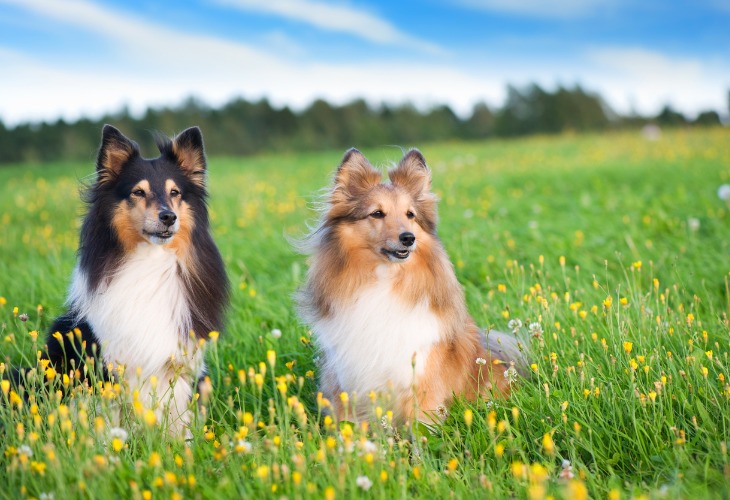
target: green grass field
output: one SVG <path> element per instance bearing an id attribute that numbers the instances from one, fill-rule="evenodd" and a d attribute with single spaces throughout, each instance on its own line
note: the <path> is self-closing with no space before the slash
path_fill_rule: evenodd
<path id="1" fill-rule="evenodd" d="M 730 377 L 729 340 L 730 206 L 716 195 L 719 185 L 730 182 L 730 129 L 666 132 L 659 142 L 647 142 L 637 132 L 473 143 L 421 144 L 441 200 L 439 232 L 465 288 L 470 311 L 480 325 L 506 330 L 509 319 L 522 320 L 521 332 L 531 345 L 532 377 L 520 380 L 509 400 L 455 402 L 444 425 L 431 431 L 392 428 L 375 417 L 369 426 L 340 425 L 322 416 L 316 395 L 315 350 L 307 329 L 298 323 L 290 298 L 306 272 L 305 258 L 293 252 L 286 238 L 304 235 L 318 190 L 326 185 L 343 152 L 209 159 L 213 231 L 225 260 L 234 291 L 226 328 L 207 353 L 214 387 L 191 442 L 171 441 L 141 415 L 123 424 L 127 435 L 107 425 L 105 417 L 123 398 L 123 387 L 103 387 L 93 395 L 66 399 L 40 391 L 23 404 L 3 385 L 0 408 L 0 498 L 233 498 L 467 497 L 565 498 L 726 498 L 730 493 Z M 88 163 L 0 167 L 0 350 L 0 362 L 32 365 L 52 317 L 60 312 L 72 269 L 82 208 L 78 195 L 78 181 L 93 173 L 92 151 Z M 363 150 L 375 165 L 400 159 L 399 148 Z M 537 322 L 544 333 L 534 338 L 528 329 Z M 60 389 L 66 381 L 57 373 L 52 385 Z"/>

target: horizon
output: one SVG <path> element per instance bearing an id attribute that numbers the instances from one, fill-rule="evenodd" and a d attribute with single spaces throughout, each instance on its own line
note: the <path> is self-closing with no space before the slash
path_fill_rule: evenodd
<path id="1" fill-rule="evenodd" d="M 412 104 L 421 109 L 446 104 L 463 119 L 479 101 L 496 110 L 504 105 L 507 85 L 521 88 L 533 82 L 548 91 L 579 86 L 602 97 L 610 108 L 621 115 L 656 116 L 666 104 L 691 119 L 704 110 L 728 116 L 730 79 L 730 3 L 712 0 L 697 2 L 651 0 L 637 6 L 625 0 L 561 0 L 548 6 L 536 0 L 475 0 L 411 2 L 295 0 L 188 0 L 176 3 L 174 10 L 157 1 L 25 0 L 0 0 L 0 120 L 7 126 L 45 121 L 95 119 L 127 109 L 135 117 L 149 108 L 178 107 L 191 97 L 214 109 L 238 98 L 253 102 L 265 98 L 275 107 L 301 111 L 320 98 L 335 106 L 363 98 L 370 106 Z"/>

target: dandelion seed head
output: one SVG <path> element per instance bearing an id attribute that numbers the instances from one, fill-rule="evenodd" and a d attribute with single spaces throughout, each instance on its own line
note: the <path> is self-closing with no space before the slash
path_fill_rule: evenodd
<path id="1" fill-rule="evenodd" d="M 485 365 L 486 363 L 486 359 L 479 357 L 475 359 L 475 361 L 477 365 Z"/>
<path id="2" fill-rule="evenodd" d="M 518 375 L 517 371 L 514 366 L 509 367 L 506 371 L 505 369 L 504 376 L 510 384 L 514 383 L 517 381 Z"/>
<path id="3" fill-rule="evenodd" d="M 367 491 L 372 487 L 373 483 L 367 476 L 358 476 L 356 479 L 356 485 L 361 489 L 364 491 Z"/>
<path id="4" fill-rule="evenodd" d="M 113 439 L 118 439 L 122 441 L 122 442 L 126 442 L 128 438 L 128 433 L 125 429 L 118 427 L 114 427 L 109 430 L 110 437 Z"/>
<path id="5" fill-rule="evenodd" d="M 720 199 L 724 201 L 730 200 L 730 184 L 721 184 L 717 190 L 717 194 Z"/>
<path id="6" fill-rule="evenodd" d="M 282 334 L 281 330 L 279 329 L 272 329 L 271 332 L 271 336 L 277 339 L 281 338 Z"/>

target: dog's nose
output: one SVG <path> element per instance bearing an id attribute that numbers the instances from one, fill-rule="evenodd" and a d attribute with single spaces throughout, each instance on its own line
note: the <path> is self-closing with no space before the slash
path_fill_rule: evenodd
<path id="1" fill-rule="evenodd" d="M 399 240 L 401 244 L 407 247 L 409 247 L 413 245 L 416 239 L 415 235 L 413 233 L 409 232 L 404 232 L 399 235 Z"/>
<path id="2" fill-rule="evenodd" d="M 177 218 L 176 214 L 169 210 L 164 210 L 159 213 L 159 219 L 164 225 L 168 227 L 172 226 L 175 222 Z"/>

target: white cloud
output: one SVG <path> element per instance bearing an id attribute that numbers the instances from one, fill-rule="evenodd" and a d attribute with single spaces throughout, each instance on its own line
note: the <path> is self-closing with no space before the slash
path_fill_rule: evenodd
<path id="1" fill-rule="evenodd" d="M 569 86 L 578 81 L 585 88 L 599 92 L 618 112 L 626 113 L 634 107 L 641 113 L 656 114 L 667 101 L 688 115 L 704 109 L 726 110 L 730 73 L 727 62 L 674 57 L 637 48 L 597 47 L 587 50 L 582 57 L 569 60 L 563 57 L 527 59 L 508 54 L 500 55 L 501 60 L 479 60 L 478 65 L 468 57 L 465 63 L 420 61 L 395 54 L 387 64 L 378 61 L 337 63 L 309 60 L 288 49 L 275 53 L 276 44 L 269 43 L 266 50 L 209 35 L 190 33 L 81 0 L 0 0 L 14 2 L 36 19 L 89 32 L 105 56 L 90 62 L 74 52 L 62 58 L 28 54 L 22 48 L 0 48 L 0 96 L 13 96 L 0 99 L 0 117 L 8 126 L 23 121 L 51 120 L 60 116 L 72 120 L 84 116 L 96 117 L 128 105 L 133 112 L 143 112 L 148 106 L 175 105 L 193 95 L 216 107 L 239 95 L 247 99 L 269 98 L 274 104 L 303 108 L 316 98 L 324 98 L 336 104 L 362 97 L 373 103 L 400 103 L 408 101 L 420 106 L 447 103 L 458 113 L 466 115 L 476 101 L 485 101 L 494 107 L 503 104 L 506 83 L 521 85 L 534 81 L 549 89 L 559 82 Z"/>
<path id="2" fill-rule="evenodd" d="M 501 81 L 485 80 L 455 67 L 413 63 L 327 63 L 284 57 L 238 43 L 214 37 L 183 32 L 83 0 L 0 0 L 14 3 L 36 15 L 79 28 L 96 35 L 99 44 L 109 44 L 109 50 L 103 59 L 90 63 L 71 54 L 64 60 L 45 59 L 15 50 L 0 48 L 0 65 L 10 77 L 0 79 L 0 95 L 12 95 L 13 99 L 0 100 L 0 115 L 7 124 L 28 120 L 53 119 L 60 116 L 70 120 L 86 115 L 96 116 L 119 109 L 124 103 L 134 112 L 140 112 L 150 105 L 175 105 L 187 96 L 194 95 L 213 105 L 219 105 L 239 95 L 249 99 L 268 97 L 272 102 L 302 108 L 319 96 L 338 103 L 361 97 L 374 102 L 412 102 L 419 105 L 448 102 L 465 114 L 475 100 L 501 96 Z"/>
<path id="3" fill-rule="evenodd" d="M 213 0 L 216 4 L 228 6 L 243 10 L 275 15 L 305 23 L 323 30 L 346 33 L 379 44 L 390 44 L 413 48 L 431 53 L 444 53 L 443 49 L 430 42 L 421 40 L 404 33 L 387 21 L 364 10 L 357 9 L 349 5 L 337 4 L 314 0 Z"/>
<path id="4" fill-rule="evenodd" d="M 457 0 L 457 2 L 465 6 L 478 9 L 532 17 L 559 18 L 569 19 L 590 16 L 594 16 L 608 8 L 612 8 L 620 4 L 622 0 L 554 0 L 550 1 L 544 0 Z"/>
<path id="5" fill-rule="evenodd" d="M 218 106 L 237 96 L 253 99 L 268 97 L 275 105 L 289 105 L 301 110 L 317 98 L 324 98 L 333 103 L 343 103 L 361 97 L 373 103 L 385 102 L 396 103 L 410 102 L 423 107 L 448 102 L 458 113 L 467 114 L 475 101 L 500 102 L 504 96 L 503 83 L 497 78 L 483 78 L 453 67 L 424 64 L 372 63 L 333 64 L 298 62 L 283 64 L 276 59 L 252 68 L 245 65 L 231 65 L 226 61 L 209 61 L 204 71 L 190 71 L 184 75 L 176 68 L 168 68 L 163 64 L 155 74 L 131 72 L 126 68 L 115 68 L 113 64 L 95 69 L 82 69 L 62 65 L 54 66 L 28 56 L 4 50 L 0 46 L 0 67 L 11 68 L 12 78 L 0 80 L 0 95 L 12 95 L 13 99 L 0 100 L 0 115 L 6 124 L 51 119 L 61 116 L 70 120 L 85 116 L 99 116 L 127 105 L 132 112 L 139 113 L 151 105 L 177 105 L 186 97 L 193 95 L 214 106 Z"/>
<path id="6" fill-rule="evenodd" d="M 672 56 L 640 48 L 612 47 L 592 48 L 586 52 L 587 58 L 596 67 L 596 87 L 609 102 L 615 103 L 620 111 L 627 112 L 633 108 L 642 113 L 657 113 L 665 104 L 670 104 L 676 109 L 693 114 L 702 110 L 712 109 L 720 111 L 724 111 L 727 89 L 730 85 L 730 66 L 724 61 L 713 61 L 694 58 Z"/>

